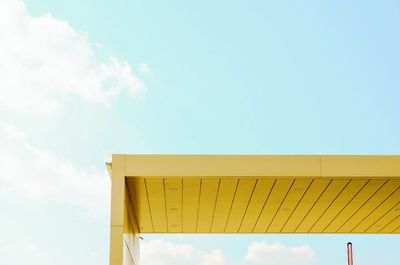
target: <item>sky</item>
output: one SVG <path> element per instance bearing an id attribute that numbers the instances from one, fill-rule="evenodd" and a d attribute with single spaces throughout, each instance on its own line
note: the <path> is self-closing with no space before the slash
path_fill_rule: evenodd
<path id="1" fill-rule="evenodd" d="M 400 154 L 400 5 L 398 1 L 147 1 L 102 1 L 0 0 L 0 258 L 0 265 L 21 265 L 108 264 L 110 183 L 104 164 L 115 153 L 162 154 Z M 346 242 L 353 241 L 355 254 L 355 264 L 398 264 L 400 235 L 277 235 L 143 235 L 141 251 L 143 265 L 259 265 L 321 265 L 346 264 Z"/>

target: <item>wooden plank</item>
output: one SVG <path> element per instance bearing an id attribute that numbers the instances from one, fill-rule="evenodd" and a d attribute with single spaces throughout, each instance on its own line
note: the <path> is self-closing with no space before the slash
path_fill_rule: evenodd
<path id="1" fill-rule="evenodd" d="M 295 180 L 289 179 L 278 179 L 275 183 L 274 187 L 273 187 L 270 195 L 255 226 L 253 231 L 256 233 L 265 233 L 286 196 L 294 181 Z"/>
<path id="2" fill-rule="evenodd" d="M 228 233 L 237 233 L 239 229 L 240 225 L 245 213 L 251 196 L 256 183 L 256 178 L 245 178 L 240 179 L 238 185 L 232 205 L 229 217 L 226 225 L 225 232 Z"/>

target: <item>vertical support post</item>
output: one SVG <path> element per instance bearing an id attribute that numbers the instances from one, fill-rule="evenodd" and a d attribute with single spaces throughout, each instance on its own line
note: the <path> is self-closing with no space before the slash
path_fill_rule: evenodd
<path id="1" fill-rule="evenodd" d="M 123 240 L 124 220 L 125 219 L 124 212 L 125 183 L 124 164 L 125 162 L 124 155 L 112 155 L 112 166 L 111 189 L 111 209 L 110 232 L 110 265 L 123 265 L 123 250 L 124 244 Z"/>
<path id="2" fill-rule="evenodd" d="M 353 257 L 352 244 L 353 243 L 349 242 L 347 244 L 347 251 L 348 261 L 348 265 L 353 265 Z"/>
<path id="3" fill-rule="evenodd" d="M 139 241 L 138 243 L 139 232 L 134 211 L 134 206 L 131 200 L 128 189 L 126 185 L 125 174 L 125 155 L 113 155 L 112 160 L 112 167 L 111 202 L 110 241 L 110 265 L 139 265 Z"/>

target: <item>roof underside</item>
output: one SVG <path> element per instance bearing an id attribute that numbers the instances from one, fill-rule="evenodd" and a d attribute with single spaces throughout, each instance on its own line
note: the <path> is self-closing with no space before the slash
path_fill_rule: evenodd
<path id="1" fill-rule="evenodd" d="M 396 233 L 400 233 L 400 156 L 133 156 L 125 156 L 125 172 L 128 191 L 132 201 L 139 228 L 142 233 Z"/>

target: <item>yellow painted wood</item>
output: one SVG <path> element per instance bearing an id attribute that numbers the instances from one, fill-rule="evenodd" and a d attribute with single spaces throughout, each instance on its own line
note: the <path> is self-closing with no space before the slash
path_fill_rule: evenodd
<path id="1" fill-rule="evenodd" d="M 324 232 L 329 233 L 334 233 L 350 218 L 382 187 L 387 180 L 381 180 L 375 179 L 377 180 L 370 180 L 364 187 L 345 207 L 336 217 L 336 218 L 331 221 L 324 231 Z"/>
<path id="2" fill-rule="evenodd" d="M 214 179 L 203 179 L 201 183 L 200 198 L 198 215 L 197 224 L 197 233 L 209 233 L 211 229 L 212 218 L 214 213 L 215 206 L 220 180 L 216 178 Z"/>
<path id="3" fill-rule="evenodd" d="M 124 246 L 123 233 L 124 227 L 120 225 L 110 226 L 110 265 L 119 265 L 123 264 L 123 256 L 124 252 L 123 247 Z"/>
<path id="4" fill-rule="evenodd" d="M 266 201 L 274 184 L 275 180 L 271 179 L 268 180 L 264 179 L 258 179 L 252 195 L 247 208 L 246 212 L 239 229 L 239 233 L 251 233 L 256 223 Z"/>
<path id="5" fill-rule="evenodd" d="M 138 237 L 139 233 L 361 233 L 400 234 L 400 156 L 207 156 L 162 156 L 149 156 L 113 155 L 113 162 L 106 165 L 111 177 L 111 190 L 110 265 L 139 265 L 139 248 Z"/>
<path id="6" fill-rule="evenodd" d="M 165 193 L 167 216 L 168 232 L 175 233 L 182 232 L 182 195 L 183 197 L 182 188 L 182 178 L 175 178 L 173 179 L 165 179 L 164 181 L 165 189 Z"/>
<path id="7" fill-rule="evenodd" d="M 197 229 L 198 212 L 199 206 L 200 191 L 201 179 L 199 178 L 194 179 L 190 178 L 184 179 L 183 180 L 183 198 L 182 227 L 184 233 L 195 233 Z"/>
<path id="8" fill-rule="evenodd" d="M 361 155 L 357 156 L 335 155 L 333 156 L 320 156 L 321 176 L 328 177 L 344 177 L 346 178 L 351 177 L 355 178 L 359 177 L 363 178 L 367 177 L 371 178 L 372 177 L 384 178 L 388 177 L 399 176 L 400 168 L 400 156 L 386 155 Z"/>
<path id="9" fill-rule="evenodd" d="M 329 207 L 322 215 L 313 226 L 310 230 L 311 233 L 319 233 L 324 232 L 325 229 L 330 223 L 348 204 L 367 183 L 369 181 L 366 179 L 356 179 L 351 181 L 335 199 Z"/>
<path id="10" fill-rule="evenodd" d="M 251 196 L 256 183 L 256 178 L 244 178 L 239 180 L 234 199 L 232 205 L 227 223 L 225 229 L 225 233 L 237 233 L 246 210 Z"/>
<path id="11" fill-rule="evenodd" d="M 125 173 L 124 169 L 125 163 L 125 155 L 113 155 L 113 162 L 114 166 L 113 171 L 113 176 L 111 184 L 111 193 L 112 197 L 111 206 L 111 219 L 110 224 L 115 226 L 116 225 L 123 225 L 124 217 L 124 209 L 125 187 Z"/>
<path id="12" fill-rule="evenodd" d="M 223 233 L 228 219 L 238 182 L 238 179 L 221 179 L 219 189 L 218 195 L 216 201 L 215 209 L 212 221 L 211 233 Z"/>
<path id="13" fill-rule="evenodd" d="M 395 206 L 399 203 L 400 199 L 400 189 L 396 189 L 396 191 L 394 192 L 375 209 L 370 211 L 372 212 L 356 226 L 351 232 L 354 233 L 363 233 L 387 213 Z"/>
<path id="14" fill-rule="evenodd" d="M 125 161 L 124 159 L 124 155 L 113 155 L 113 161 L 114 165 L 113 176 L 111 184 L 111 193 L 112 199 L 111 203 L 110 238 L 110 265 L 120 265 L 123 263 L 124 251 L 123 247 L 124 245 L 123 236 L 124 232 L 125 210 L 125 182 L 124 165 Z"/>
<path id="15" fill-rule="evenodd" d="M 336 198 L 347 184 L 348 184 L 349 180 L 341 179 L 333 180 L 326 189 L 323 194 L 319 197 L 318 201 L 314 204 L 312 208 L 296 229 L 296 232 L 301 233 L 308 233 L 309 231 L 321 216 L 335 200 Z"/>
<path id="16" fill-rule="evenodd" d="M 134 232 L 135 233 L 139 233 L 140 229 L 138 225 L 137 218 L 134 212 L 134 206 L 131 199 L 127 186 L 125 186 L 125 208 L 126 208 L 125 212 L 128 212 L 128 220 L 129 220 L 131 225 Z M 125 221 L 124 220 L 124 225 L 126 225 L 126 221 Z M 125 219 L 126 220 L 126 217 Z"/>
<path id="17" fill-rule="evenodd" d="M 315 177 L 319 176 L 328 177 L 399 177 L 400 167 L 400 156 L 396 155 L 382 156 L 358 155 L 354 156 L 350 155 L 340 156 L 335 155 L 329 156 L 297 155 L 125 155 L 126 164 L 125 168 L 126 176 L 154 176 L 163 177 L 190 176 L 194 177 L 201 176 L 205 177 L 226 176 L 253 176 L 286 177 L 290 176 L 297 177 Z"/>
<path id="18" fill-rule="evenodd" d="M 272 179 L 240 178 L 236 177 L 228 178 L 170 178 L 166 179 L 137 177 L 127 180 L 127 185 L 133 204 L 139 228 L 142 233 L 181 233 L 281 233 L 349 233 L 354 231 L 371 233 L 386 232 L 383 227 L 391 221 L 386 218 L 387 222 L 374 228 L 370 227 L 400 200 L 399 194 L 394 191 L 400 187 L 400 180 L 370 179 L 321 179 Z M 203 195 L 200 200 L 200 182 L 206 183 L 202 186 Z M 157 219 L 152 216 L 152 211 L 156 211 Z M 152 194 L 150 202 L 147 188 Z M 355 229 L 359 225 L 365 230 Z M 386 200 L 392 192 L 392 199 Z M 157 230 L 152 226 L 158 226 Z M 371 214 L 375 210 L 379 211 Z"/>
<path id="19" fill-rule="evenodd" d="M 393 233 L 396 229 L 400 227 L 400 212 L 399 212 L 397 217 L 391 222 L 382 229 L 378 231 L 381 233 Z"/>
<path id="20" fill-rule="evenodd" d="M 294 211 L 283 228 L 281 232 L 284 233 L 292 233 L 296 231 L 296 229 L 302 221 L 312 208 L 331 181 L 330 179 L 315 179 L 312 183 Z"/>
<path id="21" fill-rule="evenodd" d="M 397 204 L 392 208 L 384 215 L 377 221 L 364 232 L 366 233 L 377 233 L 393 221 L 399 216 L 400 216 L 400 198 L 398 199 L 399 203 Z"/>
<path id="22" fill-rule="evenodd" d="M 398 216 L 397 211 L 391 212 L 400 202 L 400 156 L 292 156 L 172 155 L 114 155 L 112 164 L 108 163 L 107 168 L 112 176 L 112 195 L 111 224 L 115 227 L 125 225 L 126 216 L 120 202 L 128 194 L 131 202 L 132 214 L 137 222 L 137 229 L 142 233 L 396 233 Z"/>
<path id="23" fill-rule="evenodd" d="M 283 202 L 267 230 L 267 232 L 272 233 L 279 233 L 282 229 L 286 223 L 288 219 L 294 211 L 313 180 L 309 179 L 307 180 L 295 180 Z"/>
<path id="24" fill-rule="evenodd" d="M 150 207 L 154 232 L 157 233 L 157 232 L 162 233 L 167 231 L 167 227 L 166 206 L 164 188 L 164 183 L 162 178 L 146 178 L 145 182 L 148 194 L 148 198 Z"/>
<path id="25" fill-rule="evenodd" d="M 138 222 L 139 230 L 144 233 L 151 233 L 154 231 L 153 228 L 152 220 L 146 187 L 144 178 L 132 178 L 127 180 L 128 191 L 130 195 L 132 203 L 134 212 Z"/>
<path id="26" fill-rule="evenodd" d="M 355 215 L 351 216 L 337 231 L 339 233 L 347 233 L 352 232 L 355 227 L 359 224 L 369 215 L 380 205 L 394 192 L 400 187 L 400 180 L 390 180 L 384 184 L 382 188 L 378 191 L 357 211 Z"/>
<path id="27" fill-rule="evenodd" d="M 265 233 L 267 230 L 275 215 L 282 203 L 292 185 L 295 180 L 289 179 L 284 179 L 280 180 L 278 179 L 273 187 L 271 192 L 255 226 L 253 231 L 257 233 Z"/>
<path id="28" fill-rule="evenodd" d="M 263 155 L 126 155 L 126 164 L 125 168 L 126 176 L 150 176 L 167 178 L 180 176 L 195 177 L 202 176 L 203 178 L 219 176 L 237 176 L 242 177 L 255 176 L 260 177 L 264 176 L 275 177 L 283 177 L 292 176 L 301 177 L 320 176 L 320 156 Z"/>
<path id="29" fill-rule="evenodd" d="M 138 228 L 132 207 L 132 204 L 129 196 L 125 196 L 125 211 L 124 215 L 125 215 L 123 235 L 124 246 L 123 253 L 124 264 L 140 264 L 139 257 L 139 251 L 138 232 Z"/>

